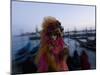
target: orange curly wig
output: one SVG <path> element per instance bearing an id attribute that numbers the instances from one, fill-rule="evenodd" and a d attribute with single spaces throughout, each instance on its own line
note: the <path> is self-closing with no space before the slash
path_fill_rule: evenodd
<path id="1" fill-rule="evenodd" d="M 66 54 L 67 55 L 66 53 L 68 53 L 68 48 L 65 48 L 64 46 L 64 42 L 62 38 L 64 37 L 62 37 L 63 35 L 63 27 L 62 29 L 61 24 L 56 18 L 49 16 L 50 17 L 45 17 L 43 22 L 42 25 L 41 37 L 40 42 L 40 48 L 36 57 L 35 63 L 38 65 L 38 72 L 42 72 L 53 71 L 61 71 L 68 70 L 68 67 L 66 63 L 66 56 L 67 58 Z"/>

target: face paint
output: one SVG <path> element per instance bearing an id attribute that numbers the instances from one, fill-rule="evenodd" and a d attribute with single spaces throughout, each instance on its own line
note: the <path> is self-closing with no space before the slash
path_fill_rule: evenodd
<path id="1" fill-rule="evenodd" d="M 57 39 L 57 36 L 56 35 L 52 35 L 52 39 L 55 40 Z"/>

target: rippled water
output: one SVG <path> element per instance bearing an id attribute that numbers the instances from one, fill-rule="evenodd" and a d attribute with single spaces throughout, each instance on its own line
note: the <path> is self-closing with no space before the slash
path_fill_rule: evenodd
<path id="1" fill-rule="evenodd" d="M 91 67 L 94 68 L 96 67 L 96 63 L 95 59 L 96 61 L 96 56 L 95 52 L 89 51 L 91 50 L 87 50 L 84 48 L 80 47 L 78 42 L 74 40 L 66 38 L 67 39 L 64 39 L 65 42 L 68 46 L 70 51 L 68 52 L 70 52 L 70 56 L 73 56 L 74 51 L 77 50 L 78 54 L 80 55 L 83 50 L 85 50 L 89 58 L 89 62 L 91 63 Z M 17 37 L 19 36 L 13 36 L 12 39 L 12 51 L 14 55 L 18 50 L 19 50 L 25 46 L 29 43 L 30 43 L 32 47 L 30 47 L 30 49 L 36 46 L 40 43 L 40 40 L 29 40 L 29 36 Z"/>

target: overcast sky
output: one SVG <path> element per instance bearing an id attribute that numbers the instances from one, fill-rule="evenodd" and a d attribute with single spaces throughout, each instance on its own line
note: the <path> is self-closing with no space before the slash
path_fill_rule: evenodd
<path id="1" fill-rule="evenodd" d="M 58 19 L 61 23 L 64 28 L 65 31 L 70 30 L 72 30 L 76 28 L 77 29 L 83 29 L 87 27 L 88 28 L 93 27 L 91 28 L 95 27 L 95 6 L 86 6 L 74 5 L 62 4 L 58 4 L 42 3 L 26 2 L 20 2 L 12 1 L 12 33 L 15 34 L 20 34 L 22 32 L 34 32 L 36 27 L 40 30 L 41 30 L 41 24 L 43 20 L 44 17 L 47 16 L 52 16 Z"/>

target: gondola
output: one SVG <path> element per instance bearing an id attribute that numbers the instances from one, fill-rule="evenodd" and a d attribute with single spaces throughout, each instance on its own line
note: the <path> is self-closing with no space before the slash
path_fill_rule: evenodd
<path id="1" fill-rule="evenodd" d="M 33 50 L 29 50 L 31 45 L 29 42 L 28 44 L 19 50 L 18 51 L 15 55 L 15 59 L 12 60 L 12 73 L 15 74 L 19 74 L 24 73 L 22 74 L 27 73 L 32 73 L 36 72 L 36 65 L 34 63 L 34 58 L 39 48 L 39 45 L 36 46 L 31 49 Z"/>

